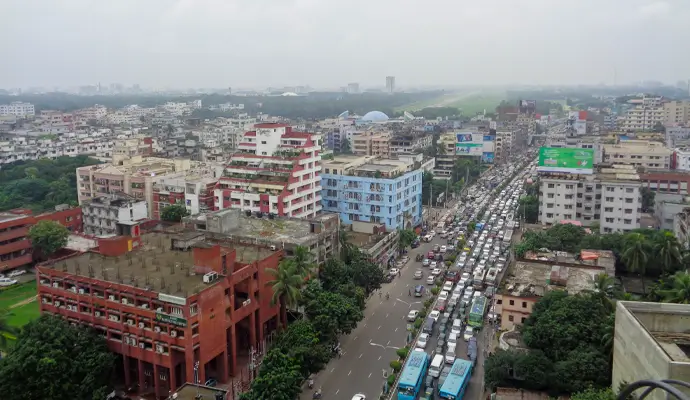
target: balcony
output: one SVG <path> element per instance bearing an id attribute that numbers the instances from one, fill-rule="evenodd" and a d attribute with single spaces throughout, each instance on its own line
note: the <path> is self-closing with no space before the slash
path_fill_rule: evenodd
<path id="1" fill-rule="evenodd" d="M 32 261 L 32 254 L 25 254 L 25 255 L 0 262 L 0 272 L 11 269 L 30 264 Z"/>
<path id="2" fill-rule="evenodd" d="M 30 240 L 26 239 L 21 240 L 10 243 L 4 245 L 0 244 L 0 254 L 6 254 L 11 253 L 15 251 L 23 250 L 31 248 Z"/>
<path id="3" fill-rule="evenodd" d="M 0 234 L 0 241 L 4 241 L 27 236 L 29 229 L 28 227 L 22 227 L 18 228 L 13 228 L 8 230 L 1 233 Z"/>

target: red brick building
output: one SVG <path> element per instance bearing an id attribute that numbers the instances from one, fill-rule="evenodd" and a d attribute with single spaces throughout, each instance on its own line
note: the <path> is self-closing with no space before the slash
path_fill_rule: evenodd
<path id="1" fill-rule="evenodd" d="M 648 188 L 653 191 L 667 193 L 684 194 L 688 193 L 688 189 L 690 186 L 690 173 L 685 171 L 671 170 L 662 170 L 656 171 L 650 170 L 639 174 L 642 182 L 642 186 Z"/>
<path id="2" fill-rule="evenodd" d="M 250 349 L 261 350 L 263 338 L 282 324 L 278 305 L 271 305 L 272 289 L 266 284 L 271 278 L 266 272 L 266 268 L 276 268 L 283 255 L 282 251 L 212 239 L 200 231 L 176 235 L 153 233 L 137 238 L 119 237 L 99 242 L 100 253 L 86 253 L 37 266 L 38 290 L 41 312 L 61 315 L 71 321 L 93 327 L 107 338 L 110 349 L 120 356 L 123 377 L 128 387 L 136 384 L 163 397 L 186 382 L 195 382 L 194 364 L 199 362 L 198 379 L 202 383 L 211 377 L 223 382 L 239 372 L 238 358 L 249 354 Z"/>
<path id="3" fill-rule="evenodd" d="M 63 208 L 58 211 L 33 216 L 30 210 L 24 209 L 17 209 L 0 213 L 0 272 L 5 272 L 16 268 L 29 266 L 33 262 L 32 249 L 31 243 L 27 236 L 30 228 L 37 222 L 43 220 L 50 220 L 58 222 L 73 232 L 78 232 L 82 230 L 81 208 Z"/>

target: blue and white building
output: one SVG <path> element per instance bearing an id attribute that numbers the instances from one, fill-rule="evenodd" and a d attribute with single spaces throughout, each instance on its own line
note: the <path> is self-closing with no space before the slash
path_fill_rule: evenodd
<path id="1" fill-rule="evenodd" d="M 385 224 L 387 232 L 398 229 L 410 229 L 422 223 L 422 178 L 423 170 L 420 164 L 404 160 L 381 159 L 373 156 L 338 156 L 331 160 L 322 160 L 322 206 L 324 211 L 338 213 L 343 223 L 348 224 L 357 221 Z"/>

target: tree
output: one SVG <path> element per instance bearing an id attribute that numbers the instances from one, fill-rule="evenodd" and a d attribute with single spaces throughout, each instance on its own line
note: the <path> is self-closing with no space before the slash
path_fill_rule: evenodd
<path id="1" fill-rule="evenodd" d="M 340 148 L 340 153 L 343 154 L 350 154 L 352 153 L 351 148 L 350 141 L 347 137 L 342 140 Z"/>
<path id="2" fill-rule="evenodd" d="M 54 221 L 46 220 L 42 220 L 30 228 L 28 235 L 33 247 L 39 254 L 41 258 L 48 258 L 67 245 L 69 234 L 68 229 L 59 223 Z"/>
<path id="3" fill-rule="evenodd" d="M 8 324 L 8 317 L 12 314 L 6 310 L 0 310 L 0 348 L 7 349 L 8 342 L 6 336 L 2 333 L 8 333 L 16 336 L 19 332 L 19 330 L 12 326 Z"/>
<path id="4" fill-rule="evenodd" d="M 529 195 L 519 199 L 517 211 L 518 217 L 524 219 L 528 223 L 537 223 L 539 215 L 539 202 L 538 197 Z"/>
<path id="5" fill-rule="evenodd" d="M 661 290 L 660 292 L 663 302 L 685 304 L 690 304 L 690 275 L 686 272 L 679 272 L 672 276 L 670 289 Z"/>
<path id="6" fill-rule="evenodd" d="M 413 243 L 417 236 L 413 230 L 407 229 L 399 230 L 398 243 L 398 249 L 401 255 L 403 251 Z"/>
<path id="7" fill-rule="evenodd" d="M 657 259 L 661 262 L 662 271 L 667 273 L 678 267 L 682 260 L 681 251 L 682 247 L 673 233 L 669 231 L 662 231 L 655 237 L 654 244 L 654 249 L 658 255 Z"/>
<path id="8" fill-rule="evenodd" d="M 305 314 L 314 327 L 321 335 L 322 340 L 329 341 L 333 341 L 339 334 L 349 334 L 363 317 L 362 309 L 356 304 L 356 300 L 345 296 L 339 293 L 328 292 L 322 288 L 319 282 L 314 280 L 309 282 L 303 291 L 303 298 L 301 303 L 305 308 Z"/>
<path id="9" fill-rule="evenodd" d="M 301 390 L 300 385 L 303 378 L 300 372 L 300 367 L 297 360 L 282 352 L 278 349 L 271 349 L 264 358 L 260 367 L 258 376 L 252 382 L 250 390 L 239 397 L 243 400 L 262 400 L 266 399 L 285 400 L 292 400 L 298 397 Z"/>
<path id="10" fill-rule="evenodd" d="M 277 337 L 272 348 L 279 349 L 296 361 L 300 368 L 301 375 L 304 376 L 317 372 L 323 368 L 330 358 L 332 354 L 331 349 L 320 342 L 318 334 L 310 322 L 303 320 L 299 320 L 290 324 L 288 328 Z"/>
<path id="11" fill-rule="evenodd" d="M 600 389 L 589 388 L 583 391 L 572 394 L 570 400 L 615 400 L 616 397 L 612 390 L 609 386 L 608 388 Z"/>
<path id="12" fill-rule="evenodd" d="M 190 215 L 185 206 L 180 204 L 173 204 L 166 207 L 161 211 L 160 215 L 162 220 L 170 222 L 180 222 L 184 216 Z"/>
<path id="13" fill-rule="evenodd" d="M 615 279 L 604 273 L 600 273 L 595 276 L 593 280 L 593 298 L 600 298 L 600 303 L 608 310 L 612 312 L 613 310 L 613 304 L 612 300 L 618 294 L 618 288 Z"/>
<path id="14" fill-rule="evenodd" d="M 553 382 L 552 390 L 556 390 L 562 393 L 572 393 L 585 390 L 590 387 L 601 388 L 610 387 L 611 383 L 611 366 L 607 357 L 597 348 L 582 345 L 581 347 L 570 352 L 563 360 L 556 363 L 553 371 L 554 375 L 561 378 Z"/>
<path id="15" fill-rule="evenodd" d="M 296 246 L 293 251 L 291 259 L 295 267 L 297 272 L 301 274 L 305 277 L 309 276 L 314 270 L 316 266 L 313 260 L 313 255 L 307 247 L 303 246 Z"/>
<path id="16" fill-rule="evenodd" d="M 629 271 L 637 274 L 641 276 L 645 274 L 648 260 L 648 255 L 649 247 L 645 236 L 642 233 L 634 232 L 626 235 L 624 239 L 624 250 L 622 256 L 622 260 L 626 265 Z M 643 287 L 644 292 L 644 279 L 642 279 Z"/>
<path id="17" fill-rule="evenodd" d="M 266 283 L 272 287 L 273 294 L 271 300 L 271 304 L 276 304 L 280 302 L 283 323 L 287 323 L 287 309 L 296 307 L 301 296 L 300 290 L 304 281 L 304 277 L 297 269 L 294 263 L 290 260 L 285 259 L 281 262 L 277 269 L 267 268 L 266 272 L 274 278 Z"/>
<path id="18" fill-rule="evenodd" d="M 67 321 L 57 317 L 45 315 L 25 326 L 15 345 L 5 358 L 0 361 L 0 390 L 4 399 L 17 400 L 73 398 L 78 399 L 104 399 L 112 388 L 110 380 L 116 358 L 108 349 L 106 341 L 103 337 L 84 327 L 71 326 Z"/>
<path id="19" fill-rule="evenodd" d="M 643 212 L 648 212 L 652 211 L 655 203 L 655 196 L 656 192 L 653 191 L 648 188 L 644 187 L 640 189 L 640 192 L 642 201 L 641 202 L 641 208 Z"/>

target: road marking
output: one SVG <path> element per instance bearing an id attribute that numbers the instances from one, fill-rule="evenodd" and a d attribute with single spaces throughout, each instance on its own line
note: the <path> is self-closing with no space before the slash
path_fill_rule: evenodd
<path id="1" fill-rule="evenodd" d="M 335 368 L 333 367 L 330 372 L 333 373 Z"/>
<path id="2" fill-rule="evenodd" d="M 371 378 L 372 374 L 371 372 L 368 377 L 369 378 Z"/>
<path id="3" fill-rule="evenodd" d="M 368 325 L 365 323 L 364 322 L 363 327 L 366 327 Z"/>
<path id="4" fill-rule="evenodd" d="M 386 316 L 387 319 L 389 317 L 389 313 L 387 313 Z"/>
<path id="5" fill-rule="evenodd" d="M 398 328 L 396 326 L 395 331 L 396 333 L 398 329 Z"/>
<path id="6" fill-rule="evenodd" d="M 378 360 L 381 360 L 382 356 L 379 356 Z"/>
<path id="7" fill-rule="evenodd" d="M 381 326 L 380 326 L 376 329 L 380 330 Z"/>
<path id="8" fill-rule="evenodd" d="M 348 374 L 348 376 L 350 376 L 352 371 L 350 370 Z M 336 392 L 336 394 L 337 394 L 337 393 Z"/>
<path id="9" fill-rule="evenodd" d="M 339 389 L 338 389 L 335 394 L 337 395 L 339 393 Z"/>
<path id="10" fill-rule="evenodd" d="M 357 340 L 358 337 L 356 335 L 353 340 Z"/>
<path id="11" fill-rule="evenodd" d="M 372 339 L 370 339 L 369 342 L 370 345 L 372 343 Z"/>
<path id="12" fill-rule="evenodd" d="M 387 343 L 387 346 L 391 345 L 390 344 L 390 339 Z"/>
<path id="13" fill-rule="evenodd" d="M 360 355 L 358 358 L 361 359 L 363 355 L 363 353 L 361 354 Z"/>

